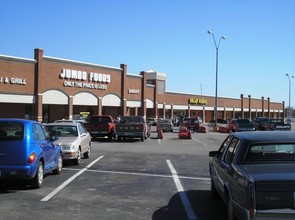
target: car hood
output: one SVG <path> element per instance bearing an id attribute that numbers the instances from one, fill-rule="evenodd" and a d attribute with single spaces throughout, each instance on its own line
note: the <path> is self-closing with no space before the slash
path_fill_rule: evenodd
<path id="1" fill-rule="evenodd" d="M 55 144 L 60 145 L 66 145 L 75 144 L 79 141 L 79 137 L 58 137 L 58 140 L 54 142 Z"/>
<path id="2" fill-rule="evenodd" d="M 295 171 L 294 173 L 295 167 L 295 163 L 282 163 L 280 164 L 276 163 L 274 164 L 252 164 L 242 165 L 241 168 L 242 169 L 250 176 L 251 176 L 254 181 L 295 181 Z"/>

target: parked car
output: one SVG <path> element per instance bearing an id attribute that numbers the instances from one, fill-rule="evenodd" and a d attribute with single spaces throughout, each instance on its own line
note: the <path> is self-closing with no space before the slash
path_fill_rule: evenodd
<path id="1" fill-rule="evenodd" d="M 178 137 L 180 139 L 192 139 L 191 132 L 191 130 L 184 126 L 182 126 L 179 128 Z"/>
<path id="2" fill-rule="evenodd" d="M 186 127 L 192 131 L 194 131 L 192 132 L 198 131 L 200 124 L 199 119 L 195 118 L 191 118 L 187 117 L 188 118 L 183 118 L 182 124 L 181 125 Z"/>
<path id="3" fill-rule="evenodd" d="M 142 142 L 150 136 L 150 126 L 148 126 L 143 116 L 123 116 L 120 121 L 116 124 L 116 130 L 115 134 L 117 137 L 119 141 L 123 138 L 125 141 L 126 139 L 127 138 L 140 138 Z"/>
<path id="4" fill-rule="evenodd" d="M 60 120 L 55 120 L 56 123 L 60 123 L 61 122 L 65 123 L 70 122 L 77 122 L 83 124 L 85 123 L 85 121 L 80 119 L 74 119 L 76 120 L 72 119 L 62 119 Z"/>
<path id="5" fill-rule="evenodd" d="M 157 123 L 158 119 L 156 118 L 147 118 L 146 120 L 147 124 L 153 126 L 157 126 Z"/>
<path id="6" fill-rule="evenodd" d="M 262 130 L 291 130 L 291 124 L 286 124 L 284 121 L 284 119 L 269 119 L 268 122 L 265 123 L 263 127 L 264 129 Z"/>
<path id="7" fill-rule="evenodd" d="M 270 118 L 268 117 L 259 117 L 255 118 L 253 122 L 256 130 L 266 130 L 265 128 L 265 124 L 269 122 Z"/>
<path id="8" fill-rule="evenodd" d="M 160 129 L 164 132 L 173 132 L 174 126 L 171 119 L 162 119 L 161 121 L 160 119 L 160 123 L 159 125 Z"/>
<path id="9" fill-rule="evenodd" d="M 0 121 L 0 180 L 13 179 L 29 180 L 32 188 L 40 188 L 43 183 L 43 176 L 49 173 L 60 174 L 62 170 L 62 156 L 60 147 L 52 142 L 57 139 L 51 135 L 39 122 L 21 119 L 3 118 Z"/>
<path id="10" fill-rule="evenodd" d="M 109 140 L 112 140 L 113 137 L 115 137 L 115 129 L 116 125 L 115 121 L 112 116 L 108 115 L 92 115 L 87 123 L 84 123 L 84 125 L 86 129 L 90 134 L 92 138 L 107 137 L 108 137 Z"/>
<path id="11" fill-rule="evenodd" d="M 227 205 L 228 219 L 237 219 L 241 220 L 258 219 L 295 219 L 294 199 L 295 185 L 295 132 L 289 131 L 257 131 L 255 132 L 238 132 L 229 134 L 218 150 L 209 152 L 209 156 L 212 158 L 209 163 L 209 168 L 211 180 L 211 191 L 213 196 L 219 195 Z"/>
<path id="12" fill-rule="evenodd" d="M 226 124 L 229 122 L 227 120 L 223 119 L 217 119 L 217 124 Z M 215 120 L 211 120 L 210 123 L 215 123 Z"/>
<path id="13" fill-rule="evenodd" d="M 57 136 L 59 138 L 54 142 L 61 147 L 63 160 L 72 161 L 76 165 L 80 164 L 81 158 L 89 158 L 91 152 L 91 148 L 92 144 L 90 135 L 87 131 L 82 124 L 74 122 L 60 122 L 56 123 L 50 123 L 45 126 L 53 136 Z"/>
<path id="14" fill-rule="evenodd" d="M 245 131 L 254 131 L 256 130 L 253 122 L 248 119 L 235 119 L 233 120 L 228 124 L 232 124 L 228 126 L 231 128 L 231 131 L 238 131 L 236 132 Z"/>

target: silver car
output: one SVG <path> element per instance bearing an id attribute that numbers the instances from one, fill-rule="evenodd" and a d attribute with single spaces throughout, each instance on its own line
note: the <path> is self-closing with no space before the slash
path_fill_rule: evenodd
<path id="1" fill-rule="evenodd" d="M 54 122 L 56 123 L 51 123 L 44 125 L 49 131 L 51 135 L 59 137 L 54 143 L 61 147 L 63 160 L 72 160 L 75 165 L 79 165 L 82 157 L 85 158 L 89 158 L 91 150 L 91 146 L 92 144 L 90 135 L 87 131 L 82 124 L 74 122 Z"/>
<path id="2" fill-rule="evenodd" d="M 174 126 L 171 119 L 163 119 L 161 120 L 160 121 L 160 125 L 159 125 L 161 130 L 164 132 L 166 131 L 171 132 L 173 132 Z"/>

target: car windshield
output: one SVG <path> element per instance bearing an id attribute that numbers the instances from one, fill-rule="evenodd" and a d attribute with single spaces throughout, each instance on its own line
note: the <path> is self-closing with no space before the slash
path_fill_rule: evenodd
<path id="1" fill-rule="evenodd" d="M 22 140 L 23 138 L 24 131 L 24 127 L 22 123 L 14 122 L 0 122 L 0 140 Z"/>
<path id="2" fill-rule="evenodd" d="M 295 162 L 295 143 L 289 144 L 291 143 L 283 144 L 279 144 L 277 143 L 275 144 L 254 145 L 249 148 L 246 158 L 246 162 L 254 163 L 257 162 L 282 161 L 291 161 Z"/>
<path id="3" fill-rule="evenodd" d="M 53 126 L 46 126 L 46 127 L 49 131 L 52 136 L 65 137 L 74 137 L 78 136 L 77 127 L 75 126 L 66 126 L 60 125 L 57 125 Z"/>

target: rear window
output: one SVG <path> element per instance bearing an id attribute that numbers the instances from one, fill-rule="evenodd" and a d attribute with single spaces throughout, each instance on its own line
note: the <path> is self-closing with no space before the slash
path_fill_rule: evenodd
<path id="1" fill-rule="evenodd" d="M 89 123 L 111 123 L 111 119 L 108 117 L 91 117 L 89 121 Z"/>
<path id="2" fill-rule="evenodd" d="M 24 131 L 24 127 L 22 123 L 16 122 L 0 122 L 0 140 L 22 140 L 23 138 Z"/>
<path id="3" fill-rule="evenodd" d="M 77 137 L 78 135 L 77 127 L 75 126 L 66 126 L 58 125 L 56 126 L 46 126 L 46 127 L 49 131 L 52 136 L 65 137 Z"/>
<path id="4" fill-rule="evenodd" d="M 251 146 L 248 151 L 246 158 L 246 162 L 254 163 L 257 162 L 269 162 L 274 161 L 272 162 L 279 161 L 290 161 L 295 162 L 295 143 L 293 144 L 288 143 L 286 144 L 282 143 L 284 144 L 273 144 L 255 145 Z"/>

